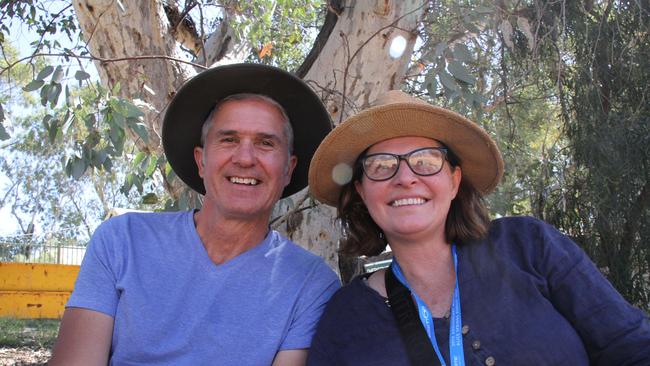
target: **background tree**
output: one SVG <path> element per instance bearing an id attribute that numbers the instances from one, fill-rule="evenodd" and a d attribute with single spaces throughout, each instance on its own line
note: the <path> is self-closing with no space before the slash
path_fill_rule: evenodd
<path id="1" fill-rule="evenodd" d="M 95 0 L 70 3 L 61 1 L 56 9 L 27 0 L 2 3 L 2 37 L 7 37 L 10 22 L 25 21 L 40 35 L 32 55 L 18 63 L 8 62 L 0 72 L 0 76 L 26 62 L 34 66 L 28 89 L 38 93 L 43 104 L 56 105 L 59 95 L 66 95 L 59 123 L 45 122 L 52 134 L 78 134 L 76 148 L 66 150 L 66 173 L 78 178 L 110 171 L 107 166 L 120 165 L 130 156 L 130 174 L 125 174 L 122 192 L 135 194 L 170 210 L 200 205 L 200 199 L 179 184 L 162 155 L 159 134 L 165 107 L 182 82 L 202 69 L 226 62 L 243 61 L 277 65 L 296 72 L 323 98 L 336 126 L 345 117 L 365 107 L 381 92 L 400 87 L 433 103 L 455 109 L 481 124 L 497 139 L 506 161 L 506 175 L 497 192 L 489 197 L 493 215 L 531 214 L 553 223 L 579 243 L 630 302 L 649 309 L 649 193 L 647 188 L 649 155 L 648 98 L 648 4 L 636 1 L 605 2 L 440 0 L 358 1 L 259 0 L 249 1 L 157 1 Z M 272 225 L 335 265 L 338 234 L 332 210 L 312 200 L 304 191 L 284 200 L 276 208 Z M 35 56 L 64 55 L 64 62 L 91 59 L 98 70 L 101 87 L 83 69 L 69 74 L 72 83 L 95 84 L 96 98 L 67 97 L 64 67 L 44 73 Z M 74 47 L 62 47 L 55 39 L 69 36 Z M 345 266 L 344 280 L 351 274 Z"/>

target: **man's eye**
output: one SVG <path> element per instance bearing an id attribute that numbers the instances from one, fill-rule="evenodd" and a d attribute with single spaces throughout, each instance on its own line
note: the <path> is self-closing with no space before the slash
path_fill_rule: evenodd
<path id="1" fill-rule="evenodd" d="M 236 141 L 237 140 L 233 137 L 225 137 L 221 139 L 220 142 L 225 143 L 232 143 Z"/>

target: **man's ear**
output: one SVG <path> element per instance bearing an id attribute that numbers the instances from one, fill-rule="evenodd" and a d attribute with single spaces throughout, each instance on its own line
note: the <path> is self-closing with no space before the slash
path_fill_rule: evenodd
<path id="1" fill-rule="evenodd" d="M 204 159 L 203 148 L 198 146 L 196 147 L 195 147 L 193 152 L 194 154 L 194 158 L 198 169 L 198 173 L 201 178 L 205 177 L 204 176 L 203 169 L 205 165 Z"/>
<path id="2" fill-rule="evenodd" d="M 285 187 L 289 184 L 291 180 L 292 174 L 297 164 L 297 158 L 295 155 L 291 155 L 288 160 L 286 168 L 285 181 Z"/>

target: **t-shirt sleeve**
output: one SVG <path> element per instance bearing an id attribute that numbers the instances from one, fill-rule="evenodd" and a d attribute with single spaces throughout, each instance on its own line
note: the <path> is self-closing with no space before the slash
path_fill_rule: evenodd
<path id="1" fill-rule="evenodd" d="M 109 220 L 98 227 L 92 237 L 88 246 L 72 293 L 65 308 L 82 308 L 101 312 L 113 317 L 115 316 L 119 295 L 116 284 L 117 282 L 114 246 L 115 239 L 112 234 L 115 230 L 113 220 Z"/>
<path id="2" fill-rule="evenodd" d="M 336 290 L 340 288 L 340 281 L 333 271 L 323 262 L 320 259 L 318 263 L 310 273 L 306 281 L 296 305 L 296 310 L 286 336 L 279 350 L 304 349 L 309 348 L 319 320 L 327 303 Z"/>
<path id="3" fill-rule="evenodd" d="M 638 309 L 630 305 L 617 291 L 602 274 L 586 254 L 572 241 L 550 225 L 539 223 L 539 239 L 537 267 L 544 273 L 548 282 L 550 299 L 553 304 L 564 317 L 569 320 L 580 335 L 588 352 L 592 365 L 650 365 L 650 324 L 647 317 Z"/>

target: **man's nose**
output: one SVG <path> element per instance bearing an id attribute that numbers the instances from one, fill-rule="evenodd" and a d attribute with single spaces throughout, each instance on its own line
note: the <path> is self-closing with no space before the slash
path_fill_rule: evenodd
<path id="1" fill-rule="evenodd" d="M 246 141 L 241 141 L 233 153 L 232 160 L 233 162 L 242 166 L 249 166 L 254 164 L 255 160 L 255 151 L 252 142 Z"/>

